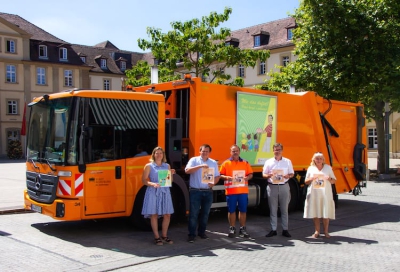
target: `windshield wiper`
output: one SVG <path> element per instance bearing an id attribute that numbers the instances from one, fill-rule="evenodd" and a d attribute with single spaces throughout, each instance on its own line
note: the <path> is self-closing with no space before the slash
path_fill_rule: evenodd
<path id="1" fill-rule="evenodd" d="M 48 159 L 42 158 L 42 160 L 44 160 L 50 168 L 52 171 L 56 171 L 57 170 L 50 165 L 52 164 L 50 164 Z"/>
<path id="2" fill-rule="evenodd" d="M 33 159 L 30 159 L 34 167 L 34 168 L 39 169 L 39 168 L 35 163 Z"/>

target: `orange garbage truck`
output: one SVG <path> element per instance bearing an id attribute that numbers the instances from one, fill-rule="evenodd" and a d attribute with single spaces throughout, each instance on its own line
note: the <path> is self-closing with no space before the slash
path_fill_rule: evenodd
<path id="1" fill-rule="evenodd" d="M 241 149 L 241 156 L 250 162 L 254 171 L 254 177 L 249 182 L 249 206 L 267 214 L 269 210 L 265 192 L 266 183 L 261 174 L 264 162 L 273 156 L 272 146 L 276 141 L 284 145 L 284 156 L 292 159 L 295 175 L 289 182 L 292 195 L 289 210 L 302 209 L 305 193 L 304 177 L 314 152 L 322 152 L 333 169 L 338 182 L 334 185 L 335 201 L 340 193 L 358 194 L 366 183 L 367 156 L 365 118 L 362 104 L 325 99 L 313 92 L 280 93 L 246 88 L 205 83 L 201 79 L 188 76 L 181 80 L 138 87 L 128 91 L 69 90 L 37 97 L 29 105 L 29 117 L 27 139 L 26 186 L 24 193 L 25 208 L 62 220 L 83 220 L 126 216 L 138 227 L 145 227 L 149 224 L 141 215 L 145 188 L 141 181 L 143 167 L 149 160 L 152 149 L 157 146 L 164 146 L 170 166 L 175 169 L 171 190 L 175 212 L 172 219 L 184 219 L 189 209 L 188 177 L 184 172 L 185 164 L 190 157 L 199 155 L 199 147 L 206 142 L 212 146 L 211 157 L 221 163 L 229 157 L 229 147 L 236 143 Z M 214 197 L 212 208 L 227 207 L 223 181 L 213 188 Z"/>

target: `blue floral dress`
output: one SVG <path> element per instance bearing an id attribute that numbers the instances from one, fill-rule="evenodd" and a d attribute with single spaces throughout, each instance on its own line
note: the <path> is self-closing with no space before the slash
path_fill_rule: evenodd
<path id="1" fill-rule="evenodd" d="M 174 211 L 170 189 L 169 187 L 163 187 L 155 188 L 151 186 L 148 186 L 145 194 L 142 211 L 142 215 L 146 218 L 148 218 L 152 215 L 156 214 L 160 217 L 165 214 L 170 214 L 174 213 Z M 168 164 L 164 163 L 160 166 L 153 162 L 150 165 L 150 170 L 149 177 L 150 181 L 154 183 L 158 183 L 158 170 L 168 170 Z"/>

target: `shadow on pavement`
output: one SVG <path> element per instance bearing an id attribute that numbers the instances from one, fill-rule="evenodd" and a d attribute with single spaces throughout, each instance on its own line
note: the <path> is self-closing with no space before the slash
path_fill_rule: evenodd
<path id="1" fill-rule="evenodd" d="M 214 249 L 240 250 L 255 251 L 275 247 L 282 247 L 295 246 L 294 240 L 299 240 L 309 244 L 326 244 L 361 243 L 369 245 L 379 243 L 378 241 L 348 237 L 341 235 L 335 236 L 334 232 L 341 232 L 386 222 L 399 223 L 399 207 L 394 205 L 351 200 L 344 199 L 339 201 L 339 206 L 336 211 L 336 220 L 330 220 L 331 239 L 321 238 L 314 239 L 309 238 L 313 231 L 313 224 L 311 219 L 304 219 L 301 211 L 292 212 L 289 216 L 291 238 L 282 237 L 278 230 L 278 236 L 267 238 L 263 237 L 269 228 L 269 217 L 251 214 L 248 215 L 247 228 L 253 238 L 249 239 L 235 238 L 231 239 L 226 236 L 228 225 L 225 212 L 214 214 L 210 217 L 207 234 L 211 239 L 202 241 L 199 237 L 193 244 L 186 241 L 187 235 L 187 228 L 185 223 L 171 225 L 168 236 L 174 240 L 174 245 L 155 246 L 153 242 L 153 236 L 151 232 L 138 231 L 129 226 L 125 218 L 121 218 L 67 222 L 56 222 L 36 224 L 31 225 L 45 234 L 68 242 L 86 247 L 94 247 L 145 257 L 162 257 L 180 255 L 192 257 L 215 256 Z"/>

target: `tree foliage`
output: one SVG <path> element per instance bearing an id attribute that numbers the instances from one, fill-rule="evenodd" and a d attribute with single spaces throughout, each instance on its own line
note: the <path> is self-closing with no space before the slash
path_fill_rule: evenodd
<path id="1" fill-rule="evenodd" d="M 138 61 L 135 66 L 132 67 L 132 69 L 128 69 L 125 73 L 127 77 L 126 83 L 135 87 L 147 85 L 151 84 L 151 68 L 147 61 Z M 180 74 L 178 74 L 162 65 L 158 65 L 159 78 L 158 82 L 164 82 L 176 80 L 181 78 Z"/>
<path id="2" fill-rule="evenodd" d="M 288 85 L 293 84 L 298 88 L 308 90 L 313 90 L 325 97 L 335 99 L 355 102 L 360 101 L 365 105 L 365 112 L 368 118 L 375 120 L 377 126 L 378 140 L 378 153 L 380 158 L 384 158 L 384 127 L 383 119 L 385 102 L 389 102 L 393 111 L 400 111 L 400 35 L 400 2 L 396 0 L 329 0 L 325 1 L 311 0 L 303 0 L 294 15 L 297 25 L 294 33 L 295 53 L 298 57 L 296 61 L 283 69 L 281 74 L 271 74 L 271 80 L 266 84 L 273 89 L 285 89 Z M 380 160 L 378 171 L 382 172 L 384 168 L 384 161 Z"/>
<path id="3" fill-rule="evenodd" d="M 184 22 L 171 22 L 172 31 L 164 33 L 159 29 L 148 27 L 147 32 L 151 40 L 139 39 L 138 42 L 139 47 L 144 50 L 150 49 L 155 58 L 161 61 L 166 68 L 176 71 L 178 69 L 192 73 L 197 77 L 201 76 L 208 77 L 211 83 L 218 78 L 218 82 L 223 82 L 232 78 L 223 72 L 225 68 L 234 66 L 241 64 L 246 67 L 255 67 L 257 60 L 265 61 L 269 56 L 269 51 L 265 50 L 241 49 L 230 45 L 226 45 L 225 41 L 230 37 L 231 33 L 228 28 L 219 28 L 220 24 L 228 20 L 229 16 L 232 12 L 232 8 L 225 8 L 222 14 L 211 12 L 209 16 L 204 16 L 200 19 L 194 19 Z"/>

